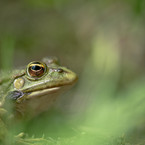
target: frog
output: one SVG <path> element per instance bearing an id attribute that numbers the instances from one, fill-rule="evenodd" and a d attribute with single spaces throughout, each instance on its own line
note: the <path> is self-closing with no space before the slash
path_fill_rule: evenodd
<path id="1" fill-rule="evenodd" d="M 60 65 L 58 59 L 55 57 L 46 57 L 39 61 L 33 61 L 29 63 L 26 67 L 21 67 L 7 72 L 3 71 L 0 74 L 0 130 L 4 130 L 0 132 L 0 140 L 2 140 L 6 135 L 8 131 L 7 127 L 9 123 L 13 122 L 14 123 L 18 121 L 16 120 L 30 120 L 43 112 L 48 110 L 55 104 L 56 100 L 61 93 L 64 92 L 76 83 L 78 79 L 78 77 L 75 72 L 72 71 L 66 67 Z"/>

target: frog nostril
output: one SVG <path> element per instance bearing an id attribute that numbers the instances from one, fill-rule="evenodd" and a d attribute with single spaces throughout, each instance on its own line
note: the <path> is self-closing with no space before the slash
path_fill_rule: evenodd
<path id="1" fill-rule="evenodd" d="M 57 72 L 61 73 L 65 71 L 64 70 L 60 68 L 56 70 L 58 71 Z"/>

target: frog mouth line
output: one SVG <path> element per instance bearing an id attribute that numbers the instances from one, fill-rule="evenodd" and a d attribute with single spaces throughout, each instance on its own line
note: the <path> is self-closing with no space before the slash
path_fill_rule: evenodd
<path id="1" fill-rule="evenodd" d="M 29 93 L 29 94 L 26 99 L 30 99 L 30 98 L 42 96 L 48 94 L 48 95 L 56 92 L 59 90 L 60 90 L 61 87 L 53 87 L 55 88 L 50 88 L 42 90 L 36 91 Z"/>
<path id="2" fill-rule="evenodd" d="M 27 95 L 26 99 L 35 98 L 33 97 L 38 97 L 46 95 L 48 95 L 58 92 L 60 92 L 61 89 L 63 93 L 64 89 L 65 91 L 65 87 L 67 89 L 73 86 L 74 82 L 76 82 L 78 78 L 77 77 L 73 80 L 75 81 L 69 82 L 59 86 L 58 88 L 58 86 L 50 88 L 51 87 L 47 88 L 47 87 L 42 89 L 33 91 L 34 92 L 28 92 L 30 91 L 26 90 L 23 92 L 27 94 Z"/>

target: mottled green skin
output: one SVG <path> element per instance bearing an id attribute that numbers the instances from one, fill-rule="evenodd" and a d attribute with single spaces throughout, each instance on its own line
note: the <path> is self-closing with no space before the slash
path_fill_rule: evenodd
<path id="1" fill-rule="evenodd" d="M 50 58 L 46 59 L 46 58 L 41 61 L 45 63 L 47 63 L 46 64 L 48 68 L 47 72 L 41 79 L 33 81 L 29 79 L 28 78 L 25 69 L 19 69 L 7 72 L 2 72 L 2 74 L 0 74 L 0 90 L 1 94 L 6 94 L 9 92 L 7 91 L 12 91 L 16 90 L 13 85 L 15 78 L 19 78 L 20 77 L 24 78 L 25 82 L 23 88 L 19 89 L 21 91 L 26 93 L 31 92 L 33 92 L 37 90 L 41 90 L 47 88 L 59 87 L 61 86 L 73 84 L 76 81 L 77 77 L 75 73 L 68 69 L 64 67 L 60 66 L 55 62 L 52 61 L 50 64 L 49 59 Z M 56 71 L 52 71 L 51 69 L 55 70 L 60 69 L 64 70 L 64 72 L 60 73 Z M 0 96 L 0 98 L 3 98 L 3 96 Z"/>
<path id="2" fill-rule="evenodd" d="M 13 115 L 14 120 L 16 120 L 18 116 L 22 116 L 23 119 L 28 117 L 30 119 L 43 111 L 48 110 L 46 109 L 50 108 L 53 103 L 53 100 L 57 97 L 53 97 L 59 94 L 57 93 L 60 92 L 61 88 L 65 88 L 65 87 L 73 84 L 75 83 L 77 79 L 77 75 L 73 72 L 65 67 L 59 66 L 56 58 L 45 58 L 41 61 L 46 64 L 47 68 L 46 74 L 41 77 L 41 78 L 34 80 L 30 78 L 26 72 L 26 67 L 19 69 L 14 70 L 0 73 L 0 139 L 1 141 L 4 137 L 7 131 L 6 126 L 7 126 L 5 121 L 3 121 L 3 116 L 5 116 L 5 114 L 9 114 L 6 116 L 10 117 L 9 116 Z M 5 108 L 5 107 L 7 103 L 7 99 L 6 99 L 12 91 L 19 91 L 25 94 L 19 98 L 21 99 L 17 99 L 13 101 L 13 111 L 9 111 L 9 109 Z M 14 88 L 14 80 L 18 78 L 23 78 L 25 82 L 23 87 L 19 89 Z M 58 71 L 58 69 L 64 70 L 62 71 Z M 46 92 L 44 91 L 47 90 Z"/>

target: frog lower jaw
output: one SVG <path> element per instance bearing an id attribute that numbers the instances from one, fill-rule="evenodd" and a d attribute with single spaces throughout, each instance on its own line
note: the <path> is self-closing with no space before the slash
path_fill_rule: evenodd
<path id="1" fill-rule="evenodd" d="M 43 96 L 47 94 L 49 95 L 50 94 L 57 92 L 59 90 L 60 90 L 61 87 L 56 87 L 54 88 L 50 88 L 46 89 L 33 92 L 30 93 L 26 98 L 26 99 L 30 99 L 36 97 Z"/>

